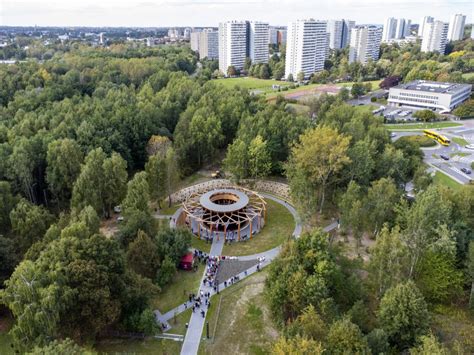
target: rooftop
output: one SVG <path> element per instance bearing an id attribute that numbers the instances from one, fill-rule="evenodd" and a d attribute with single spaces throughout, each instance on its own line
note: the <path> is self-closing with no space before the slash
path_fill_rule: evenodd
<path id="1" fill-rule="evenodd" d="M 467 87 L 472 88 L 472 85 L 468 84 L 450 83 L 444 82 L 440 82 L 421 80 L 416 80 L 405 84 L 401 84 L 395 87 L 401 89 L 419 91 L 426 92 L 443 93 L 454 94 L 461 91 L 465 90 Z"/>

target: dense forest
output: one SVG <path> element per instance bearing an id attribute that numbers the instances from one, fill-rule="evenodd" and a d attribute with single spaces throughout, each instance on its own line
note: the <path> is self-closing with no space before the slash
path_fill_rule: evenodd
<path id="1" fill-rule="evenodd" d="M 381 118 L 346 104 L 347 89 L 334 96 L 323 95 L 308 102 L 311 118 L 289 111 L 282 96 L 272 103 L 239 87 L 228 89 L 211 80 L 217 68 L 215 61 L 200 62 L 187 46 L 164 46 L 149 48 L 118 44 L 103 49 L 74 44 L 32 48 L 24 56 L 39 59 L 0 66 L 0 293 L 1 303 L 16 318 L 11 333 L 16 349 L 22 352 L 72 348 L 89 343 L 111 328 L 152 334 L 158 329 L 148 304 L 152 296 L 167 285 L 185 251 L 189 248 L 192 235 L 187 230 L 162 228 L 152 216 L 151 200 L 160 205 L 176 187 L 180 179 L 211 163 L 220 162 L 235 180 L 273 176 L 288 179 L 293 200 L 308 230 L 300 239 L 287 242 L 279 258 L 270 267 L 266 290 L 272 315 L 284 334 L 273 350 L 278 353 L 390 353 L 409 349 L 416 354 L 446 351 L 430 331 L 430 313 L 434 305 L 452 303 L 460 307 L 473 306 L 474 250 L 474 189 L 456 191 L 434 185 L 425 170 L 419 145 L 407 138 L 392 142 Z M 382 48 L 382 62 L 355 69 L 352 78 L 369 79 L 375 70 L 377 77 L 400 75 L 403 80 L 448 74 L 451 80 L 472 66 L 472 47 L 462 54 L 425 58 L 416 65 L 420 58 L 398 62 L 399 48 Z M 320 219 L 335 212 L 340 218 L 343 232 L 361 242 L 365 237 L 375 240 L 368 263 L 348 258 L 342 249 L 317 227 Z M 100 232 L 100 222 L 109 219 L 116 205 L 120 205 L 124 221 L 113 239 Z M 404 186 L 413 180 L 417 194 L 416 201 L 406 200 Z M 332 72 L 345 65 L 334 62 L 327 69 Z M 386 71 L 378 72 L 385 61 L 390 64 Z"/>

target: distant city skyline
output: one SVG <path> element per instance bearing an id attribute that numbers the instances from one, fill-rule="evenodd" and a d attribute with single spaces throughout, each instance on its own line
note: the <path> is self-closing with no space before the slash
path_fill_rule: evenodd
<path id="1" fill-rule="evenodd" d="M 448 22 L 452 14 L 461 13 L 467 16 L 466 23 L 472 23 L 474 8 L 472 0 L 306 0 L 136 0 L 0 0 L 0 25 L 17 26 L 92 26 L 131 27 L 212 26 L 217 27 L 218 23 L 227 20 L 251 20 L 268 22 L 272 25 L 286 25 L 292 20 L 313 18 L 321 20 L 347 18 L 355 21 L 359 24 L 383 24 L 386 17 L 394 17 L 411 19 L 413 23 L 418 23 L 423 16 L 432 16 L 437 20 Z"/>

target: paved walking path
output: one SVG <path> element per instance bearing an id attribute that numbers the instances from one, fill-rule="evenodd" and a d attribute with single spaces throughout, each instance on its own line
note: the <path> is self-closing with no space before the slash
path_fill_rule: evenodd
<path id="1" fill-rule="evenodd" d="M 192 355 L 197 354 L 204 328 L 208 307 L 203 303 L 201 308 L 192 313 L 187 332 L 186 333 L 181 351 L 181 355 Z M 276 258 L 280 252 L 281 246 L 279 246 L 261 253 L 237 257 L 238 260 L 246 261 L 251 260 L 259 260 L 256 264 L 236 275 L 240 281 L 270 264 L 272 260 Z M 295 221 L 295 228 L 293 232 L 293 237 L 298 238 L 302 232 L 302 227 L 297 212 L 294 207 L 287 202 L 273 195 L 262 193 L 263 197 L 270 199 L 286 207 L 293 216 Z M 156 320 L 169 326 L 168 321 L 177 315 L 185 311 L 188 307 L 192 307 L 192 302 L 187 302 L 162 315 L 159 311 L 155 311 Z M 209 254 L 213 256 L 221 255 L 225 240 L 221 237 L 219 241 L 215 238 L 212 243 L 211 250 Z M 198 293 L 205 293 L 209 292 L 211 294 L 210 301 L 215 292 L 213 288 L 203 284 L 203 281 L 206 275 L 206 268 L 202 277 Z M 174 227 L 174 222 L 182 211 L 179 208 L 175 213 L 170 221 L 170 227 Z M 324 228 L 324 231 L 328 232 L 338 227 L 337 222 L 334 222 Z M 218 284 L 218 291 L 225 289 L 224 282 Z M 228 281 L 227 287 L 233 286 Z M 200 311 L 204 310 L 204 317 Z M 211 307 L 216 307 L 214 306 L 211 301 Z"/>

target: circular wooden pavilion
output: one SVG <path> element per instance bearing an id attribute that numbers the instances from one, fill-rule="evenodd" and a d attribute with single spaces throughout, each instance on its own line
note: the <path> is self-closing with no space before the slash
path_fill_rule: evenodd
<path id="1" fill-rule="evenodd" d="M 218 189 L 212 188 L 205 192 L 200 191 L 189 195 L 183 203 L 184 223 L 189 226 L 193 233 L 201 238 L 208 239 L 215 236 L 218 238 L 223 237 L 228 241 L 250 239 L 264 227 L 266 215 L 266 202 L 258 193 L 241 187 L 232 186 Z"/>

